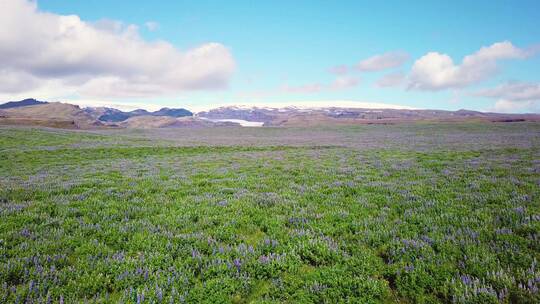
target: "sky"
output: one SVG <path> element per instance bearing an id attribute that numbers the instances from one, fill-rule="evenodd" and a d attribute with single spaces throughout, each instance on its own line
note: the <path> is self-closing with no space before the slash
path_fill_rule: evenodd
<path id="1" fill-rule="evenodd" d="M 202 110 L 227 105 L 282 106 L 318 106 L 396 107 L 452 110 L 463 109 L 503 112 L 540 112 L 540 1 L 292 1 L 138 1 L 0 0 L 0 102 L 32 97 L 40 100 L 69 102 L 87 106 L 111 106 L 124 109 L 174 107 Z"/>

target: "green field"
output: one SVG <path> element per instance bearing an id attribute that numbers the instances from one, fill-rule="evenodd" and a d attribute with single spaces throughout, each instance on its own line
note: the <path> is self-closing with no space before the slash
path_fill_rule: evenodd
<path id="1" fill-rule="evenodd" d="M 114 130 L 96 132 L 0 127 L 0 303 L 383 303 L 540 303 L 540 142 L 540 123 L 430 124 L 301 128 L 214 128 L 132 131 Z"/>

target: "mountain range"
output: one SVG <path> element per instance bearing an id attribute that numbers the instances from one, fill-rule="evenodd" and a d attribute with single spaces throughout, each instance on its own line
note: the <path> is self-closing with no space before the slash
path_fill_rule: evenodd
<path id="1" fill-rule="evenodd" d="M 131 117 L 142 116 L 162 116 L 177 117 L 193 116 L 193 113 L 188 110 L 181 108 L 177 109 L 163 108 L 157 111 L 151 112 L 143 109 L 139 109 L 127 112 L 112 108 L 94 108 L 90 107 L 84 109 L 88 114 L 95 116 L 96 114 L 100 115 L 96 118 L 100 121 L 105 122 L 119 122 L 127 120 Z"/>
<path id="2" fill-rule="evenodd" d="M 287 107 L 280 108 L 262 107 L 229 106 L 196 113 L 183 108 L 165 108 L 152 112 L 142 109 L 131 111 L 122 111 L 114 108 L 100 107 L 88 107 L 84 108 L 67 103 L 39 101 L 34 98 L 0 104 L 0 124 L 7 125 L 34 125 L 51 127 L 84 129 L 101 128 L 160 128 L 193 127 L 240 126 L 296 126 L 366 124 L 392 124 L 416 121 L 435 121 L 456 122 L 472 120 L 490 122 L 507 122 L 540 121 L 540 114 L 512 114 L 490 113 L 466 110 L 451 111 L 435 110 L 395 109 L 374 109 L 327 107 L 309 108 Z"/>
<path id="3" fill-rule="evenodd" d="M 1 104 L 0 105 L 0 109 L 4 109 L 20 107 L 27 106 L 45 104 L 49 102 L 39 101 L 38 100 L 31 98 L 27 99 L 26 99 L 19 101 L 12 101 Z"/>
<path id="4" fill-rule="evenodd" d="M 287 107 L 281 108 L 228 106 L 197 113 L 197 116 L 212 119 L 233 119 L 263 122 L 265 126 L 301 126 L 325 124 L 392 124 L 413 121 L 438 121 L 457 122 L 467 120 L 472 120 L 496 122 L 540 121 L 540 114 L 513 114 L 489 113 L 462 109 L 457 111 L 408 109 L 375 109 L 357 108 L 327 107 L 309 108 Z"/>

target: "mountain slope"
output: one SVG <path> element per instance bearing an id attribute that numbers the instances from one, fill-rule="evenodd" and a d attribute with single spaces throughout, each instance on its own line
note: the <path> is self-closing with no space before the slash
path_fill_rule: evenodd
<path id="1" fill-rule="evenodd" d="M 239 119 L 254 122 L 262 122 L 266 126 L 308 126 L 322 124 L 361 124 L 384 123 L 396 123 L 412 121 L 453 121 L 457 122 L 467 120 L 489 121 L 496 122 L 529 121 L 540 121 L 540 114 L 512 114 L 488 113 L 466 110 L 451 111 L 435 110 L 389 109 L 337 108 L 339 107 L 315 108 L 298 108 L 294 107 L 280 108 L 242 107 L 232 106 L 230 107 L 222 107 L 202 112 L 197 113 L 197 116 L 212 119 Z"/>
<path id="2" fill-rule="evenodd" d="M 192 112 L 182 108 L 175 109 L 167 108 L 163 108 L 159 110 L 151 113 L 151 115 L 156 116 L 165 116 L 178 117 L 193 116 Z"/>
<path id="3" fill-rule="evenodd" d="M 174 109 L 168 108 L 163 108 L 159 110 L 154 112 L 150 112 L 143 109 L 138 109 L 133 111 L 125 112 L 117 109 L 111 108 L 86 108 L 85 111 L 94 117 L 98 120 L 104 122 L 121 122 L 126 120 L 132 117 L 143 116 L 157 116 L 178 117 L 182 117 L 193 116 L 193 113 L 188 110 L 181 108 Z"/>
<path id="4" fill-rule="evenodd" d="M 26 99 L 19 101 L 12 101 L 1 104 L 0 105 L 0 109 L 6 109 L 19 107 L 30 106 L 34 105 L 47 104 L 47 102 L 39 101 L 35 99 L 31 98 L 27 99 Z"/>
<path id="5" fill-rule="evenodd" d="M 238 126 L 239 124 L 232 123 L 214 122 L 207 120 L 195 117 L 188 116 L 184 117 L 158 116 L 149 115 L 144 116 L 139 116 L 131 117 L 124 121 L 119 124 L 121 127 L 142 129 L 153 128 L 173 128 L 186 127 L 190 128 L 199 127 L 228 126 Z"/>
<path id="6" fill-rule="evenodd" d="M 102 107 L 91 107 L 82 109 L 78 106 L 69 104 L 56 102 L 50 103 L 38 101 L 34 99 L 27 99 L 22 101 L 3 104 L 0 110 L 0 124 L 35 125 L 64 128 L 79 128 L 83 129 L 101 127 L 152 128 L 201 127 L 226 126 L 286 126 L 303 127 L 321 125 L 387 124 L 422 121 L 443 122 L 452 122 L 473 121 L 498 122 L 540 121 L 540 114 L 510 114 L 488 113 L 466 110 L 451 111 L 435 110 L 347 108 L 331 107 L 306 108 L 290 107 L 281 108 L 232 106 L 228 107 L 222 107 L 194 114 L 188 110 L 180 108 L 175 109 L 165 108 L 152 112 L 142 109 L 126 112 L 114 108 Z"/>
<path id="7" fill-rule="evenodd" d="M 53 102 L 55 103 L 49 103 L 11 108 L 2 110 L 2 123 L 30 125 L 36 125 L 69 128 L 92 128 L 103 125 L 87 113 L 78 106 L 69 104 Z"/>

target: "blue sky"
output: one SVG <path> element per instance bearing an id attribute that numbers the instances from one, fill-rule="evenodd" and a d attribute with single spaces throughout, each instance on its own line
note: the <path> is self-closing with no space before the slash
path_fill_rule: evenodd
<path id="1" fill-rule="evenodd" d="M 81 22 L 92 27 L 104 20 L 121 22 L 120 33 L 136 24 L 138 39 L 150 44 L 156 41 L 164 41 L 177 49 L 178 54 L 215 42 L 227 50 L 211 58 L 221 70 L 202 71 L 206 78 L 199 79 L 196 85 L 186 85 L 183 77 L 176 87 L 169 78 L 166 87 L 156 81 L 142 94 L 91 94 L 98 86 L 87 86 L 91 76 L 80 81 L 87 89 L 78 91 L 68 72 L 69 81 L 34 71 L 22 70 L 36 79 L 36 88 L 21 92 L 13 89 L 0 95 L 15 97 L 34 92 L 43 93 L 39 98 L 53 98 L 87 103 L 98 102 L 121 104 L 209 107 L 227 104 L 261 104 L 276 105 L 289 104 L 338 105 L 342 103 L 383 103 L 420 108 L 493 110 L 509 112 L 540 112 L 540 57 L 538 53 L 540 41 L 540 1 L 388 1 L 381 3 L 374 1 L 148 1 L 82 1 L 40 0 L 34 13 L 48 12 L 54 16 L 77 15 Z M 460 66 L 464 57 L 478 52 L 483 47 L 490 51 L 476 57 L 471 64 Z M 122 87 L 134 91 L 132 78 L 121 74 Z M 384 87 L 377 85 L 381 78 L 390 74 L 395 81 Z M 91 77 L 120 74 L 117 70 L 101 70 Z M 347 73 L 331 73 L 332 67 L 345 66 Z M 449 57 L 454 64 L 438 70 L 439 65 L 446 64 Z M 138 86 L 145 74 L 146 68 L 139 71 Z M 219 61 L 222 56 L 230 56 L 232 63 Z M 90 74 L 80 70 L 87 67 L 83 63 L 75 74 Z M 156 59 L 155 65 L 168 65 Z M 185 70 L 201 68 L 186 65 Z M 434 56 L 424 57 L 431 52 L 436 52 Z M 148 56 L 141 53 L 141 61 Z M 71 85 L 67 91 L 65 82 Z"/>

